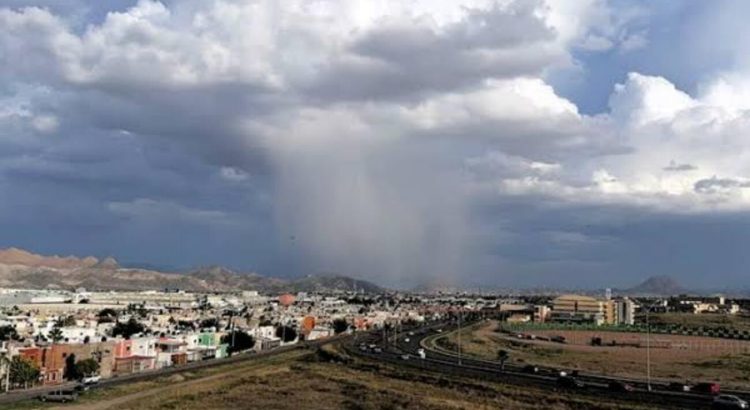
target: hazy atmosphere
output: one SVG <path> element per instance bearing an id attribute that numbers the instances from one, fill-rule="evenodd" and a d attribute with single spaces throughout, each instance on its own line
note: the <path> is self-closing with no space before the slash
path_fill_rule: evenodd
<path id="1" fill-rule="evenodd" d="M 539 1 L 242 1 L 220 0 L 149 1 L 9 0 L 0 7 L 0 248 L 15 246 L 46 254 L 114 256 L 123 263 L 174 269 L 214 264 L 283 277 L 331 271 L 395 287 L 437 280 L 469 286 L 628 287 L 652 275 L 670 275 L 689 287 L 748 287 L 750 228 L 750 34 L 748 2 Z"/>

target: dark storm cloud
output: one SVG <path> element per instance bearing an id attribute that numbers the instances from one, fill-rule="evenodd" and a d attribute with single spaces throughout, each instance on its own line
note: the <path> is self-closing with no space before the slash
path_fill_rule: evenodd
<path id="1" fill-rule="evenodd" d="M 747 188 L 742 168 L 715 169 L 741 161 L 722 161 L 722 152 L 741 153 L 742 115 L 712 115 L 716 107 L 685 113 L 670 112 L 675 92 L 666 79 L 635 75 L 620 87 L 632 110 L 661 122 L 655 126 L 616 123 L 609 115 L 586 116 L 542 80 L 561 67 L 577 67 L 589 78 L 599 78 L 586 60 L 574 61 L 570 50 L 601 45 L 626 43 L 623 33 L 644 32 L 643 19 L 630 28 L 610 15 L 604 2 L 513 1 L 502 4 L 440 2 L 384 3 L 369 14 L 348 2 L 285 2 L 272 5 L 211 1 L 30 2 L 14 0 L 0 9 L 0 218 L 0 246 L 23 246 L 40 252 L 113 255 L 125 260 L 179 266 L 218 263 L 275 274 L 339 271 L 395 285 L 412 285 L 436 276 L 456 278 L 466 284 L 627 286 L 651 274 L 678 274 L 699 285 L 713 262 L 729 279 L 739 281 L 743 255 L 738 246 L 719 248 L 722 228 L 736 241 L 744 240 L 741 195 L 723 195 Z M 725 151 L 711 151 L 717 144 L 700 138 L 708 131 L 727 144 Z M 728 204 L 733 212 L 715 216 L 710 212 L 716 203 Z M 680 163 L 669 163 L 657 153 L 673 149 Z M 607 94 L 624 77 L 607 80 Z M 702 104 L 684 95 L 690 106 Z M 707 172 L 694 180 L 693 171 Z"/>
<path id="2" fill-rule="evenodd" d="M 342 58 L 332 61 L 323 71 L 320 80 L 308 86 L 309 92 L 324 99 L 347 100 L 415 99 L 421 95 L 473 85 L 486 78 L 509 77 L 537 74 L 550 64 L 564 58 L 564 53 L 543 43 L 554 40 L 554 30 L 546 25 L 536 12 L 544 6 L 538 1 L 512 3 L 507 7 L 495 6 L 488 10 L 469 9 L 463 20 L 439 30 L 424 20 L 403 20 L 381 25 L 356 38 Z"/>
<path id="3" fill-rule="evenodd" d="M 737 180 L 730 178 L 719 178 L 715 176 L 707 179 L 701 179 L 695 183 L 694 188 L 697 193 L 706 194 L 710 194 L 731 189 L 740 188 L 750 188 L 750 182 Z"/>

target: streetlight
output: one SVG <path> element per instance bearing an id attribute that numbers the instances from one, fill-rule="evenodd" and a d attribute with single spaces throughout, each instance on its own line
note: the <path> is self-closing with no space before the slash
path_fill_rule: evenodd
<path id="1" fill-rule="evenodd" d="M 458 323 L 458 366 L 462 365 L 461 354 L 461 324 L 462 312 L 462 308 L 459 308 Z"/>
<path id="2" fill-rule="evenodd" d="M 647 336 L 647 389 L 649 392 L 652 390 L 651 381 L 651 374 L 650 351 L 650 327 L 649 314 L 651 307 L 650 305 L 646 311 Z"/>
<path id="3" fill-rule="evenodd" d="M 647 352 L 646 350 L 647 356 L 647 389 L 649 392 L 652 391 L 651 378 L 651 371 L 650 348 L 650 321 L 649 316 L 651 308 L 657 304 L 658 300 L 648 305 L 646 309 L 647 340 L 646 343 Z"/>

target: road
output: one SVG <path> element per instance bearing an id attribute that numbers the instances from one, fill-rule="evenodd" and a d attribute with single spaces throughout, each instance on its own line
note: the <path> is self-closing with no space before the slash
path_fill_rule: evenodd
<path id="1" fill-rule="evenodd" d="M 137 381 L 147 380 L 184 372 L 258 359 L 276 355 L 293 350 L 315 348 L 344 339 L 348 336 L 337 336 L 331 338 L 299 343 L 285 346 L 259 353 L 239 353 L 227 358 L 192 362 L 182 365 L 105 379 L 91 388 L 100 388 L 114 386 Z M 53 386 L 46 386 L 24 390 L 18 390 L 5 394 L 0 394 L 0 408 L 4 404 L 9 404 L 36 398 L 45 393 L 59 390 L 72 389 L 78 384 L 72 382 Z"/>
<path id="2" fill-rule="evenodd" d="M 460 365 L 456 355 L 434 349 L 424 340 L 439 335 L 436 330 L 439 328 L 446 332 L 452 330 L 448 324 L 441 323 L 402 332 L 395 343 L 391 342 L 381 353 L 376 353 L 369 349 L 360 350 L 358 342 L 382 344 L 382 338 L 375 336 L 357 338 L 348 343 L 348 350 L 352 354 L 403 366 L 416 367 L 435 372 L 480 378 L 508 384 L 537 387 L 552 390 L 560 390 L 557 381 L 560 369 L 546 368 L 540 367 L 538 373 L 526 373 L 521 366 L 507 364 L 502 371 L 498 362 L 462 357 Z M 646 381 L 635 379 L 621 379 L 590 374 L 580 374 L 576 378 L 585 384 L 585 388 L 575 390 L 576 394 L 601 397 L 606 396 L 608 402 L 615 398 L 620 401 L 653 405 L 657 408 L 684 408 L 707 409 L 712 407 L 713 396 L 704 394 L 676 392 L 667 390 L 666 385 L 652 383 L 652 391 L 648 391 Z M 622 381 L 634 386 L 635 390 L 631 392 L 619 392 L 610 390 L 608 386 L 611 381 Z M 750 396 L 750 392 L 731 391 L 726 393 L 735 394 L 747 400 Z M 426 350 L 426 359 L 420 359 L 417 352 L 421 348 Z M 401 358 L 404 354 L 410 354 L 408 361 Z"/>

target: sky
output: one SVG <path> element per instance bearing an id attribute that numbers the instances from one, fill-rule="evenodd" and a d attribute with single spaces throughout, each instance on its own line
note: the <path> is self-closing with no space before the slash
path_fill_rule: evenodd
<path id="1" fill-rule="evenodd" d="M 468 0 L 293 0 L 43 1 L 9 0 L 0 5 L 0 247 L 20 247 L 47 254 L 114 256 L 122 262 L 174 269 L 215 264 L 281 277 L 327 272 L 342 273 L 398 288 L 432 281 L 470 286 L 629 287 L 652 275 L 671 275 L 688 287 L 750 287 L 748 243 L 750 239 L 750 51 L 749 3 L 744 1 Z"/>

